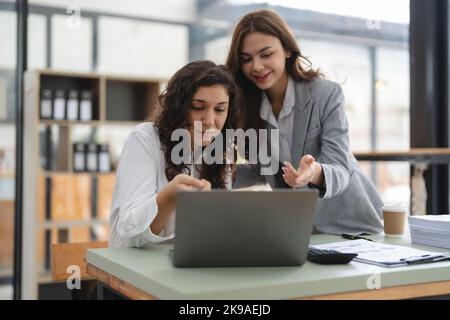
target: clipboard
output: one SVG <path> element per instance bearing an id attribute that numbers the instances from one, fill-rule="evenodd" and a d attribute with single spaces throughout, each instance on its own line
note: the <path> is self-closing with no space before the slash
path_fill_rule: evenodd
<path id="1" fill-rule="evenodd" d="M 450 260 L 450 256 L 448 253 L 440 252 L 436 252 L 420 250 L 405 246 L 384 244 L 362 239 L 346 241 L 311 246 L 315 248 L 329 250 L 334 250 L 345 253 L 354 253 L 358 254 L 353 261 L 358 262 L 376 265 L 384 267 L 396 267 L 435 262 L 441 261 Z"/>

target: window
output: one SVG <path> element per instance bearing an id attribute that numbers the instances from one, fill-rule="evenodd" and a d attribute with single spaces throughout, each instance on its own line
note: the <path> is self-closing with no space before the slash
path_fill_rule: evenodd
<path id="1" fill-rule="evenodd" d="M 46 17 L 42 15 L 33 14 L 29 14 L 28 23 L 28 69 L 37 68 L 45 68 L 47 63 L 47 48 L 46 23 Z"/>
<path id="2" fill-rule="evenodd" d="M 16 13 L 8 11 L 0 11 L 0 38 L 2 42 L 2 48 L 0 51 L 0 68 L 5 69 L 14 69 L 16 64 Z"/>
<path id="3" fill-rule="evenodd" d="M 63 15 L 54 15 L 51 20 L 52 26 L 51 32 L 52 34 L 52 59 L 51 64 L 52 68 L 61 69 L 81 71 L 87 71 L 92 70 L 92 20 L 87 18 L 80 18 L 78 23 L 73 21 L 67 16 Z"/>
<path id="4" fill-rule="evenodd" d="M 377 126 L 376 139 L 377 143 L 376 150 L 408 150 L 410 145 L 409 134 L 410 130 L 409 123 L 409 53 L 407 49 L 395 48 L 378 48 L 376 57 L 377 65 L 375 86 L 377 98 Z M 391 203 L 400 200 L 408 203 L 410 198 L 410 167 L 409 163 L 401 162 L 378 162 L 376 166 L 376 175 L 377 187 L 386 203 Z"/>
<path id="5" fill-rule="evenodd" d="M 99 71 L 104 72 L 141 75 L 164 78 L 168 78 L 188 61 L 188 32 L 187 27 L 167 24 L 135 21 L 124 19 L 101 17 L 99 23 Z"/>
<path id="6" fill-rule="evenodd" d="M 370 150 L 370 119 L 371 97 L 370 83 L 371 79 L 371 72 L 370 57 L 368 48 L 360 45 L 335 43 L 305 39 L 298 39 L 302 53 L 305 56 L 312 62 L 314 68 L 319 68 L 325 76 L 325 78 L 339 83 L 342 87 L 346 100 L 345 108 L 349 123 L 350 129 L 350 138 L 352 150 Z"/>

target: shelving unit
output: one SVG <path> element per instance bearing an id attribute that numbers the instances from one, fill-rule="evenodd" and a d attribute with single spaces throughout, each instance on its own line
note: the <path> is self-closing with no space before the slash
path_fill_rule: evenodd
<path id="1" fill-rule="evenodd" d="M 158 111 L 157 107 L 157 98 L 166 80 L 111 76 L 91 73 L 74 73 L 45 70 L 33 70 L 25 72 L 24 150 L 24 163 L 22 261 L 23 266 L 22 290 L 24 299 L 38 299 L 38 285 L 47 282 L 50 271 L 50 247 L 52 243 L 107 240 L 109 235 L 108 224 L 109 213 L 114 185 L 114 171 L 116 164 L 112 162 L 112 173 L 90 172 L 73 172 L 73 144 L 80 142 L 95 142 L 95 133 L 97 129 L 113 130 L 119 128 L 131 131 L 134 126 L 143 121 L 153 120 Z M 40 112 L 42 93 L 45 88 L 53 92 L 58 89 L 65 90 L 90 91 L 92 99 L 92 117 L 91 121 L 41 119 Z M 87 127 L 90 133 L 88 141 L 76 141 L 75 133 L 77 128 L 82 126 Z M 123 147 L 114 145 L 118 150 Z M 115 144 L 120 142 L 110 141 Z"/>
<path id="2" fill-rule="evenodd" d="M 13 246 L 14 232 L 14 200 L 8 199 L 0 199 L 0 244 L 1 242 L 0 251 L 0 279 L 5 278 L 12 277 L 14 244 Z M 4 176 L 0 174 L 0 178 L 4 178 Z"/>

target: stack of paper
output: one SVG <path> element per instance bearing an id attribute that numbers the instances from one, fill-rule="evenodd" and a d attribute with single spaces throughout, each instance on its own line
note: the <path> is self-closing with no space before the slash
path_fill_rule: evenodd
<path id="1" fill-rule="evenodd" d="M 450 249 L 450 214 L 445 214 L 443 215 L 437 215 L 415 216 L 409 216 L 409 220 L 411 235 L 411 239 L 412 243 L 414 243 L 432 246 L 443 248 Z"/>

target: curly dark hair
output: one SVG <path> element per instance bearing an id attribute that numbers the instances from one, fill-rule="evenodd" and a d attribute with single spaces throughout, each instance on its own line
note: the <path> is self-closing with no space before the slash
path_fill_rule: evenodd
<path id="1" fill-rule="evenodd" d="M 224 138 L 226 129 L 231 129 L 242 128 L 243 122 L 241 111 L 241 95 L 232 75 L 224 65 L 217 65 L 209 60 L 191 62 L 175 73 L 168 83 L 166 88 L 158 98 L 161 110 L 155 122 L 166 161 L 166 167 L 165 171 L 167 179 L 170 181 L 178 174 L 185 172 L 190 173 L 190 169 L 184 163 L 177 165 L 172 162 L 171 157 L 172 149 L 180 142 L 171 140 L 172 132 L 176 129 L 189 127 L 188 113 L 190 109 L 194 94 L 201 87 L 210 87 L 216 85 L 223 85 L 229 96 L 229 102 L 228 115 L 224 126 L 221 132 Z M 227 165 L 224 160 L 223 164 L 202 164 L 200 170 L 200 178 L 208 180 L 211 184 L 212 188 L 225 188 L 225 177 L 227 173 Z M 232 173 L 236 169 L 231 165 Z"/>

